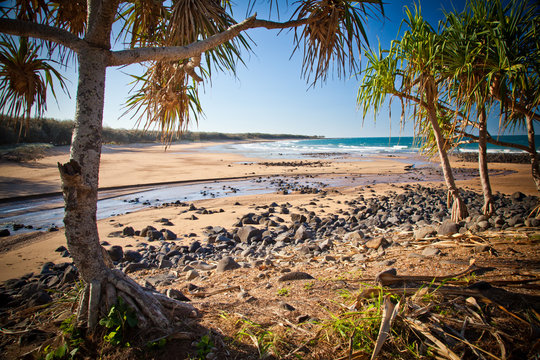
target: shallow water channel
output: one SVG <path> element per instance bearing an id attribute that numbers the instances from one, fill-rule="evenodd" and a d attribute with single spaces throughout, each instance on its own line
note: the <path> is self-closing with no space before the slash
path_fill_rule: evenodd
<path id="1" fill-rule="evenodd" d="M 166 203 L 183 202 L 214 198 L 272 193 L 285 190 L 290 191 L 298 191 L 304 189 L 317 189 L 321 190 L 327 187 L 358 186 L 382 183 L 413 183 L 427 181 L 442 181 L 442 176 L 433 165 L 422 166 L 422 165 L 400 174 L 379 174 L 331 177 L 327 175 L 315 176 L 298 176 L 292 177 L 274 176 L 235 180 L 200 182 L 174 185 L 144 186 L 135 188 L 104 191 L 100 191 L 98 205 L 97 218 L 102 219 L 117 215 L 123 214 Z M 14 234 L 38 230 L 45 230 L 63 226 L 64 204 L 61 196 L 47 196 L 9 202 L 0 205 L 0 229 L 7 229 Z M 477 174 L 456 174 L 457 179 L 471 178 Z"/>

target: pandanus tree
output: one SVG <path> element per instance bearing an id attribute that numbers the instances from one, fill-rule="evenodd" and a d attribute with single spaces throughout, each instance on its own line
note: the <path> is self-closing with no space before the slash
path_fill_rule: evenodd
<path id="1" fill-rule="evenodd" d="M 538 107 L 538 87 L 534 85 L 538 78 L 538 51 L 540 47 L 534 33 L 538 26 L 538 13 L 525 2 L 512 2 L 504 7 L 499 0 L 490 2 L 471 0 L 465 10 L 460 14 L 446 13 L 444 24 L 444 41 L 441 63 L 454 106 L 463 109 L 468 119 L 473 118 L 471 111 L 476 113 L 475 120 L 464 124 L 474 124 L 478 131 L 478 136 L 466 134 L 479 142 L 479 163 L 480 177 L 484 194 L 484 214 L 489 215 L 493 210 L 492 196 L 487 169 L 486 150 L 488 142 L 520 149 L 530 152 L 533 176 L 538 187 L 539 179 L 538 161 L 534 141 L 533 110 Z M 529 147 L 495 141 L 487 132 L 487 112 L 499 103 L 502 128 L 520 125 L 520 118 L 529 116 Z M 526 104 L 521 107 L 517 104 Z"/>
<path id="2" fill-rule="evenodd" d="M 463 121 L 459 123 L 465 127 L 472 125 L 478 130 L 478 158 L 480 179 L 484 198 L 483 214 L 490 216 L 494 210 L 493 197 L 488 173 L 487 152 L 487 120 L 489 111 L 494 101 L 489 95 L 489 91 L 493 70 L 496 65 L 494 59 L 490 57 L 492 50 L 492 40 L 489 33 L 483 23 L 488 15 L 488 11 L 485 6 L 479 6 L 471 1 L 468 9 L 458 14 L 450 12 L 445 14 L 444 28 L 443 32 L 444 36 L 440 60 L 442 77 L 447 79 L 446 84 L 454 108 L 463 110 L 465 119 L 476 118 L 476 121 Z M 470 114 L 474 111 L 476 116 Z M 455 117 L 459 116 L 456 111 Z"/>
<path id="3" fill-rule="evenodd" d="M 48 1 L 20 0 L 4 11 L 0 23 L 0 33 L 43 41 L 51 49 L 50 53 L 65 61 L 73 54 L 78 66 L 78 78 L 75 121 L 69 163 L 59 165 L 65 202 L 65 232 L 69 249 L 85 285 L 78 312 L 79 319 L 93 329 L 100 315 L 105 314 L 120 295 L 138 313 L 139 325 L 171 331 L 177 314 L 193 314 L 194 307 L 145 289 L 118 270 L 109 268 L 99 238 L 96 217 L 98 182 L 101 148 L 106 69 L 142 62 L 148 70 L 137 78 L 138 86 L 128 103 L 147 126 L 156 125 L 165 131 L 183 128 L 201 109 L 197 94 L 197 84 L 208 79 L 214 71 L 234 71 L 242 52 L 249 44 L 241 32 L 254 28 L 279 29 L 295 29 L 295 48 L 303 52 L 304 75 L 313 74 L 314 81 L 322 81 L 330 68 L 337 68 L 340 75 L 356 70 L 359 51 L 365 42 L 364 22 L 369 15 L 383 9 L 379 0 L 353 2 L 342 0 L 306 0 L 295 2 L 296 10 L 290 21 L 280 22 L 258 19 L 255 14 L 240 22 L 234 20 L 228 1 L 208 0 L 175 0 L 168 2 L 149 0 L 106 0 Z M 115 48 L 111 46 L 112 27 L 117 22 L 122 30 Z"/>
<path id="4" fill-rule="evenodd" d="M 448 107 L 444 105 L 445 93 L 446 89 L 442 86 L 445 79 L 441 78 L 440 57 L 440 52 L 443 39 L 423 18 L 419 8 L 415 8 L 414 13 L 405 7 L 406 15 L 404 22 L 407 29 L 399 40 L 393 41 L 390 50 L 369 51 L 366 53 L 367 63 L 362 81 L 358 91 L 357 102 L 363 110 L 364 118 L 371 109 L 377 114 L 387 97 L 398 98 L 402 104 L 402 119 L 405 113 L 405 107 L 413 108 L 412 115 L 418 134 L 427 142 L 432 141 L 436 146 L 448 192 L 448 205 L 451 209 L 451 216 L 454 221 L 462 220 L 468 215 L 468 211 L 456 185 L 447 152 L 452 143 L 448 136 L 452 134 L 453 125 L 450 120 Z"/>

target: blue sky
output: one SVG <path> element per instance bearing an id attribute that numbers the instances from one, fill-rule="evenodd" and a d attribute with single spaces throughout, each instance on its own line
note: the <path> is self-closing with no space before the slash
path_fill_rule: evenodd
<path id="1" fill-rule="evenodd" d="M 402 131 L 399 122 L 401 109 L 397 98 L 392 107 L 392 119 L 388 115 L 388 110 L 383 110 L 378 116 L 375 124 L 373 114 L 368 114 L 364 121 L 356 106 L 356 94 L 361 78 L 338 79 L 331 74 L 326 82 L 310 88 L 306 80 L 301 78 L 301 53 L 291 55 L 293 47 L 293 33 L 273 30 L 257 29 L 247 32 L 257 45 L 253 47 L 254 53 L 245 55 L 246 66 L 240 65 L 236 77 L 225 73 L 215 73 L 210 84 L 205 84 L 200 93 L 205 116 L 200 119 L 198 124 L 192 123 L 188 130 L 197 131 L 210 131 L 234 133 L 253 132 L 322 135 L 328 137 L 357 137 L 413 135 L 413 128 L 408 123 Z M 139 67 L 133 66 L 122 69 L 109 68 L 107 74 L 104 126 L 133 129 L 136 121 L 128 116 L 120 117 L 124 112 L 123 105 L 130 89 L 130 78 L 125 73 L 141 71 Z M 401 21 L 404 16 L 404 6 L 414 6 L 412 1 L 396 1 L 388 0 L 385 9 L 386 18 L 371 18 L 365 23 L 371 47 L 376 47 L 380 40 L 383 49 L 389 47 L 390 41 L 396 38 Z M 61 119 L 72 119 L 75 113 L 76 73 L 72 63 L 66 74 L 70 80 L 71 99 L 63 95 L 59 97 L 59 106 L 50 100 L 45 116 Z M 460 12 L 464 7 L 464 1 L 459 0 L 437 1 L 420 1 L 425 18 L 434 25 L 442 16 L 442 9 L 451 10 L 455 8 Z M 261 19 L 266 17 L 268 5 L 266 1 L 259 1 L 256 9 Z M 239 22 L 245 13 L 245 5 L 235 10 L 235 17 Z M 495 116 L 489 129 L 496 136 L 498 119 Z M 284 12 L 285 6 L 280 6 L 281 20 L 287 19 L 290 15 Z M 244 5 L 244 0 L 236 3 Z"/>

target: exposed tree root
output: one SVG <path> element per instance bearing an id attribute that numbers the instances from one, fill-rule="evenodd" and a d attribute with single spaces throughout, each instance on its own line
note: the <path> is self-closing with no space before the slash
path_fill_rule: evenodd
<path id="1" fill-rule="evenodd" d="M 492 217 L 491 216 L 494 212 L 494 205 L 492 197 L 484 200 L 484 205 L 482 209 L 483 214 L 488 217 Z"/>
<path id="2" fill-rule="evenodd" d="M 172 299 L 160 293 L 143 288 L 133 280 L 119 270 L 115 269 L 111 270 L 108 269 L 102 281 L 96 280 L 86 285 L 82 292 L 79 304 L 78 319 L 80 323 L 86 323 L 89 329 L 94 329 L 102 317 L 106 316 L 109 310 L 117 301 L 120 296 L 136 313 L 138 320 L 138 327 L 143 328 L 157 328 L 167 333 L 173 330 L 175 320 L 180 320 L 186 317 L 195 317 L 199 314 L 193 305 Z"/>
<path id="3" fill-rule="evenodd" d="M 453 222 L 458 222 L 464 219 L 468 216 L 468 212 L 467 207 L 463 200 L 461 198 L 457 189 L 451 189 L 448 191 L 447 198 L 448 206 L 451 207 L 451 218 Z"/>

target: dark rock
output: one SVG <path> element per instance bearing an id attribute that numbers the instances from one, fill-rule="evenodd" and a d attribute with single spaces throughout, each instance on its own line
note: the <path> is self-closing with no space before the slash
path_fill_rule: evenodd
<path id="1" fill-rule="evenodd" d="M 306 216 L 301 214 L 300 214 L 295 213 L 291 214 L 291 219 L 293 222 L 297 222 L 302 223 L 307 221 L 307 220 Z"/>
<path id="2" fill-rule="evenodd" d="M 149 231 L 157 231 L 157 229 L 152 226 L 148 226 L 144 228 L 140 231 L 140 236 L 145 237 L 147 237 Z"/>
<path id="3" fill-rule="evenodd" d="M 112 261 L 113 261 L 117 262 L 122 260 L 124 253 L 123 255 L 123 250 L 121 246 L 115 245 L 108 249 L 107 251 Z"/>
<path id="4" fill-rule="evenodd" d="M 431 226 L 424 226 L 426 227 L 422 227 L 414 231 L 414 238 L 418 240 L 426 238 L 426 237 L 435 235 L 437 233 L 435 229 Z"/>
<path id="5" fill-rule="evenodd" d="M 296 231 L 294 237 L 295 240 L 304 240 L 312 238 L 312 234 L 310 230 L 309 230 L 303 225 L 301 225 Z"/>
<path id="6" fill-rule="evenodd" d="M 72 265 L 69 265 L 64 271 L 61 282 L 61 284 L 71 283 L 76 281 L 79 277 L 78 271 L 76 267 Z"/>
<path id="7" fill-rule="evenodd" d="M 122 234 L 125 236 L 130 236 L 130 237 L 135 235 L 135 229 L 134 231 L 133 227 L 128 226 L 123 229 Z"/>
<path id="8" fill-rule="evenodd" d="M 38 290 L 35 294 L 31 296 L 29 302 L 28 301 L 28 306 L 32 307 L 33 306 L 42 305 L 50 303 L 53 300 L 49 293 L 43 290 Z"/>
<path id="9" fill-rule="evenodd" d="M 200 247 L 201 249 L 201 243 L 198 241 L 194 241 L 194 242 L 190 244 L 189 248 L 189 252 L 192 253 L 196 252 Z"/>
<path id="10" fill-rule="evenodd" d="M 67 248 L 66 247 L 62 245 L 63 246 L 61 246 L 56 249 L 55 248 L 55 252 L 63 252 L 67 250 Z"/>
<path id="11" fill-rule="evenodd" d="M 305 280 L 314 279 L 314 277 L 307 273 L 303 272 L 289 272 L 282 276 L 278 279 L 279 282 L 297 280 Z"/>
<path id="12" fill-rule="evenodd" d="M 240 266 L 232 257 L 228 256 L 226 256 L 218 262 L 216 270 L 218 272 L 222 272 L 236 269 L 240 268 Z"/>
<path id="13" fill-rule="evenodd" d="M 47 263 L 43 264 L 40 274 L 42 275 L 44 274 L 48 274 L 52 272 L 52 268 L 54 267 L 54 263 L 50 262 L 45 262 Z"/>
<path id="14" fill-rule="evenodd" d="M 144 263 L 129 263 L 123 270 L 125 274 L 129 273 L 143 269 L 147 269 L 149 267 L 148 264 Z"/>
<path id="15" fill-rule="evenodd" d="M 131 262 L 139 262 L 142 258 L 143 257 L 142 254 L 137 251 L 133 250 L 128 250 L 124 252 L 124 257 L 123 255 L 124 260 Z"/>
<path id="16" fill-rule="evenodd" d="M 160 231 L 156 230 L 149 230 L 147 233 L 147 240 L 150 241 L 160 240 L 164 240 L 164 236 L 163 235 Z"/>
<path id="17" fill-rule="evenodd" d="M 169 288 L 168 290 L 167 288 L 166 294 L 168 297 L 176 300 L 188 302 L 191 301 L 190 299 L 185 296 L 182 292 L 176 289 L 173 289 Z"/>
<path id="18" fill-rule="evenodd" d="M 167 240 L 175 240 L 177 239 L 177 235 L 173 232 L 167 229 L 163 229 L 165 230 L 162 230 L 163 235 L 166 241 Z"/>
<path id="19" fill-rule="evenodd" d="M 1 229 L 0 232 L 0 237 L 5 237 L 10 236 L 10 231 L 7 229 Z"/>
<path id="20" fill-rule="evenodd" d="M 437 233 L 439 235 L 444 235 L 442 236 L 451 235 L 459 232 L 459 225 L 451 220 L 445 220 L 439 227 Z"/>
<path id="21" fill-rule="evenodd" d="M 511 199 L 515 201 L 521 201 L 525 199 L 526 197 L 526 195 L 521 192 L 517 191 L 519 192 L 516 192 L 511 195 Z"/>
<path id="22" fill-rule="evenodd" d="M 250 239 L 253 239 L 260 240 L 261 236 L 261 231 L 258 229 L 252 226 L 244 226 L 240 228 L 239 228 L 237 233 L 236 234 L 237 240 L 243 243 L 248 243 Z"/>
<path id="23" fill-rule="evenodd" d="M 291 312 L 296 310 L 293 306 L 289 304 L 282 301 L 280 301 L 278 305 L 279 308 L 286 311 L 291 311 Z"/>

